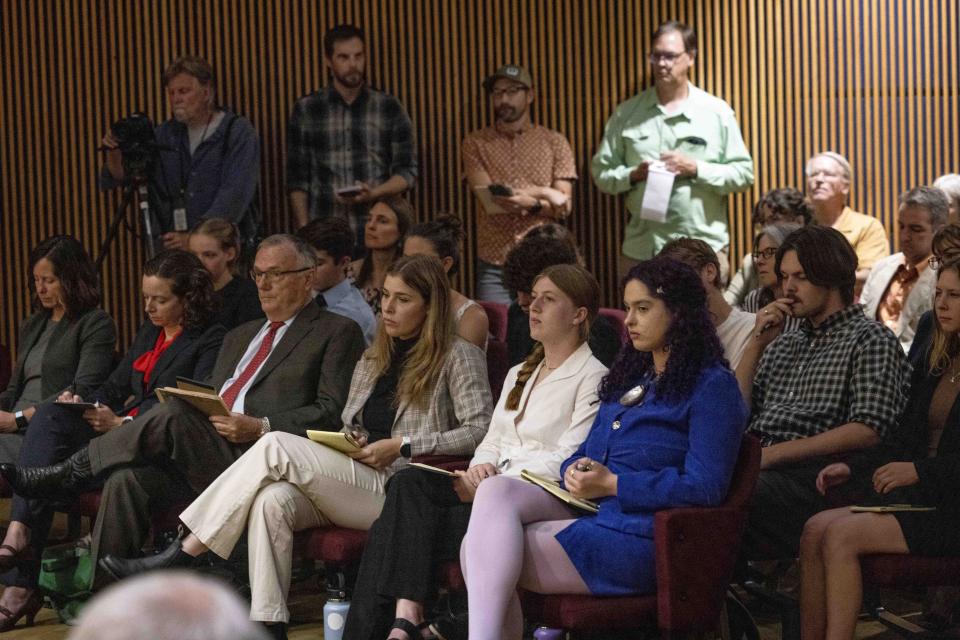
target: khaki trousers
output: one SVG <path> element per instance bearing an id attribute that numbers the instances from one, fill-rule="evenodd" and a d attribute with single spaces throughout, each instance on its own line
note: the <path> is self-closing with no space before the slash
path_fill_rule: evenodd
<path id="1" fill-rule="evenodd" d="M 378 516 L 383 505 L 389 471 L 378 471 L 332 449 L 296 435 L 274 432 L 263 437 L 210 485 L 181 515 L 181 520 L 200 541 L 219 556 L 227 559 L 244 530 L 248 533 L 249 557 L 249 575 L 251 583 L 251 619 L 268 622 L 288 622 L 287 598 L 291 577 L 293 533 L 297 531 L 318 526 L 331 525 L 367 530 Z"/>

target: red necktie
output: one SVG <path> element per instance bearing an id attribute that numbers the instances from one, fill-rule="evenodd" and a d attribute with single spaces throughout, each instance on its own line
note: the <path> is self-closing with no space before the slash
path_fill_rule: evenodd
<path id="1" fill-rule="evenodd" d="M 241 390 L 255 373 L 267 357 L 271 350 L 274 338 L 278 329 L 285 324 L 280 321 L 270 322 L 270 327 L 268 332 L 264 337 L 255 355 L 232 385 L 222 394 L 222 398 L 228 409 L 232 410 L 234 404 Z"/>

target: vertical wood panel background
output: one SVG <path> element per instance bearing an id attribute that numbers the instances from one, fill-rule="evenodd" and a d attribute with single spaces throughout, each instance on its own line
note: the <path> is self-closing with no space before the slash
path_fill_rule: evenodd
<path id="1" fill-rule="evenodd" d="M 413 198 L 421 219 L 456 211 L 472 231 L 477 208 L 460 180 L 459 145 L 464 134 L 491 121 L 480 80 L 501 64 L 513 62 L 530 67 L 537 85 L 534 119 L 569 136 L 582 174 L 575 191 L 576 209 L 570 224 L 603 285 L 607 305 L 617 305 L 614 272 L 625 215 L 619 200 L 599 193 L 589 179 L 589 162 L 614 107 L 646 86 L 648 35 L 660 21 L 675 17 L 697 28 L 700 49 L 692 81 L 733 105 L 757 168 L 754 188 L 729 200 L 733 253 L 738 260 L 750 245 L 749 208 L 761 192 L 780 186 L 803 187 L 803 163 L 815 151 L 830 148 L 848 155 L 854 168 L 852 206 L 880 218 L 892 234 L 898 193 L 960 167 L 960 106 L 958 102 L 958 3 L 954 0 L 297 0 L 11 0 L 0 3 L 0 215 L 2 219 L 0 341 L 13 345 L 18 323 L 28 312 L 26 259 L 30 247 L 55 231 L 75 234 L 96 254 L 120 196 L 96 191 L 99 141 L 111 122 L 138 109 L 161 121 L 168 114 L 160 78 L 163 67 L 179 54 L 206 56 L 218 72 L 220 101 L 250 118 L 263 140 L 260 196 L 269 231 L 289 230 L 291 219 L 283 191 L 285 124 L 294 99 L 325 84 L 321 40 L 327 27 L 350 21 L 367 31 L 369 82 L 399 97 L 415 122 L 421 161 L 420 178 Z M 140 320 L 138 281 L 142 255 L 137 240 L 125 230 L 113 247 L 103 272 L 106 308 L 120 321 L 122 348 Z M 461 287 L 469 293 L 473 276 L 473 242 L 468 240 Z"/>

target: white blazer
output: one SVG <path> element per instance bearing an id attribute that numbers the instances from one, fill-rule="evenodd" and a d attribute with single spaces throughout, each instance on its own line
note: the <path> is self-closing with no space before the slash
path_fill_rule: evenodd
<path id="1" fill-rule="evenodd" d="M 905 352 L 909 352 L 910 347 L 914 338 L 920 317 L 927 311 L 933 309 L 933 300 L 937 277 L 934 269 L 928 267 L 923 270 L 906 299 L 894 332 Z M 899 252 L 878 261 L 872 268 L 861 292 L 860 303 L 864 305 L 864 312 L 869 319 L 875 320 L 879 305 L 886 290 L 897 269 L 904 262 L 904 254 Z"/>
<path id="2" fill-rule="evenodd" d="M 560 466 L 577 448 L 588 434 L 599 408 L 597 389 L 608 369 L 594 357 L 587 343 L 584 343 L 555 370 L 531 390 L 529 381 L 524 389 L 517 410 L 505 409 L 506 399 L 515 384 L 522 363 L 511 368 L 507 375 L 486 436 L 477 448 L 470 465 L 489 463 L 497 466 L 501 474 L 516 476 L 524 469 L 558 480 Z M 543 365 L 541 361 L 530 378 L 534 380 Z M 522 412 L 522 417 L 517 423 L 517 418 Z"/>

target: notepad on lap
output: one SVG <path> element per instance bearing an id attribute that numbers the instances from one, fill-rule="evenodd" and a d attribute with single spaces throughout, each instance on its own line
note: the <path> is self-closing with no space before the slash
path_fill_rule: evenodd
<path id="1" fill-rule="evenodd" d="M 192 405 L 206 416 L 229 416 L 230 412 L 221 397 L 215 393 L 204 391 L 197 391 L 172 387 L 164 387 L 156 390 L 157 396 L 160 402 L 166 402 L 168 397 L 177 397 Z"/>
<path id="2" fill-rule="evenodd" d="M 588 500 L 575 497 L 567 491 L 559 486 L 557 482 L 547 478 L 526 470 L 521 470 L 521 477 L 525 480 L 539 486 L 559 499 L 571 506 L 592 513 L 598 513 L 599 509 L 596 503 Z"/>
<path id="3" fill-rule="evenodd" d="M 177 384 L 177 388 L 183 390 L 208 393 L 215 393 L 216 389 L 213 385 L 181 376 L 177 376 L 176 380 Z"/>
<path id="4" fill-rule="evenodd" d="M 356 441 L 349 434 L 342 432 L 336 432 L 317 430 L 307 430 L 307 437 L 311 440 L 329 447 L 343 453 L 352 453 L 360 450 L 361 448 Z"/>
<path id="5" fill-rule="evenodd" d="M 936 507 L 918 506 L 907 504 L 889 504 L 891 505 L 867 506 L 863 506 L 855 505 L 850 507 L 850 511 L 856 513 L 883 513 L 906 512 L 924 512 L 935 511 Z"/>
<path id="6" fill-rule="evenodd" d="M 425 471 L 451 477 L 458 477 L 458 474 L 451 471 L 427 464 L 412 462 L 409 466 Z"/>

